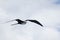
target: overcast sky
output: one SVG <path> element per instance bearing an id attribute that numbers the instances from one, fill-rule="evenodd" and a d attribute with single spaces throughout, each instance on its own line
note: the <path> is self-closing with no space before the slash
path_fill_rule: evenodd
<path id="1" fill-rule="evenodd" d="M 60 16 L 60 0 L 0 0 L 0 40 L 60 40 L 60 18 L 59 20 Z M 25 25 L 18 25 L 12 26 L 10 25 L 15 23 L 17 22 L 4 23 L 10 20 L 16 19 L 17 18 L 22 20 L 31 19 L 35 19 L 42 23 L 44 26 L 43 28 L 40 26 L 36 24 L 29 22 Z"/>

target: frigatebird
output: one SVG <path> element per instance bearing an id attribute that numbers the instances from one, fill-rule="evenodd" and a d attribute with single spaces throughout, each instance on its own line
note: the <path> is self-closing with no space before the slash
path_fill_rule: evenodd
<path id="1" fill-rule="evenodd" d="M 27 21 L 33 22 L 43 27 L 43 25 L 39 22 L 36 20 L 32 20 L 26 19 L 28 20 L 23 21 L 19 19 L 14 19 L 16 20 L 10 20 L 13 21 L 17 21 L 19 23 L 13 24 L 11 25 L 22 24 L 20 25 L 25 24 L 27 23 Z M 10 22 L 9 20 L 8 22 Z"/>

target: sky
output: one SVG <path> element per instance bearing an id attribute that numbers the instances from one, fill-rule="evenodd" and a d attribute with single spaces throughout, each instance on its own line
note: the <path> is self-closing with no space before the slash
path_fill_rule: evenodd
<path id="1" fill-rule="evenodd" d="M 60 0 L 0 0 L 0 40 L 60 40 L 60 18 L 59 20 L 60 14 Z M 45 26 L 43 27 L 42 27 L 36 24 L 29 22 L 28 21 L 26 25 L 17 25 L 11 26 L 11 24 L 17 23 L 15 22 L 16 21 L 7 23 L 6 22 L 14 19 L 19 19 L 23 20 L 30 19 L 36 19 L 37 20 Z"/>

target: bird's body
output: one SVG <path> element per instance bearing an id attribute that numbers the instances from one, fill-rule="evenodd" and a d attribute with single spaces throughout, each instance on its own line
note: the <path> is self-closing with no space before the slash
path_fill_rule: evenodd
<path id="1" fill-rule="evenodd" d="M 27 21 L 33 22 L 43 27 L 43 25 L 36 20 L 28 20 L 28 19 L 24 21 L 23 21 L 19 19 L 15 19 L 15 21 L 19 22 L 15 24 L 13 24 L 11 25 L 22 24 L 20 25 L 25 24 L 27 23 Z"/>

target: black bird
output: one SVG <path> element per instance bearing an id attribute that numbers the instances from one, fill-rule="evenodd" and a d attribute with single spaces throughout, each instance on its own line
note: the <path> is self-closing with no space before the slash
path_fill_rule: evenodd
<path id="1" fill-rule="evenodd" d="M 15 19 L 16 22 L 17 21 L 19 23 L 13 24 L 11 25 L 22 24 L 26 24 L 27 22 L 28 21 L 33 22 L 43 27 L 43 25 L 36 20 L 32 20 L 26 19 L 28 20 L 23 21 L 19 19 Z M 14 20 L 10 20 L 13 21 L 14 21 Z M 9 20 L 9 22 L 10 22 L 10 21 Z"/>

